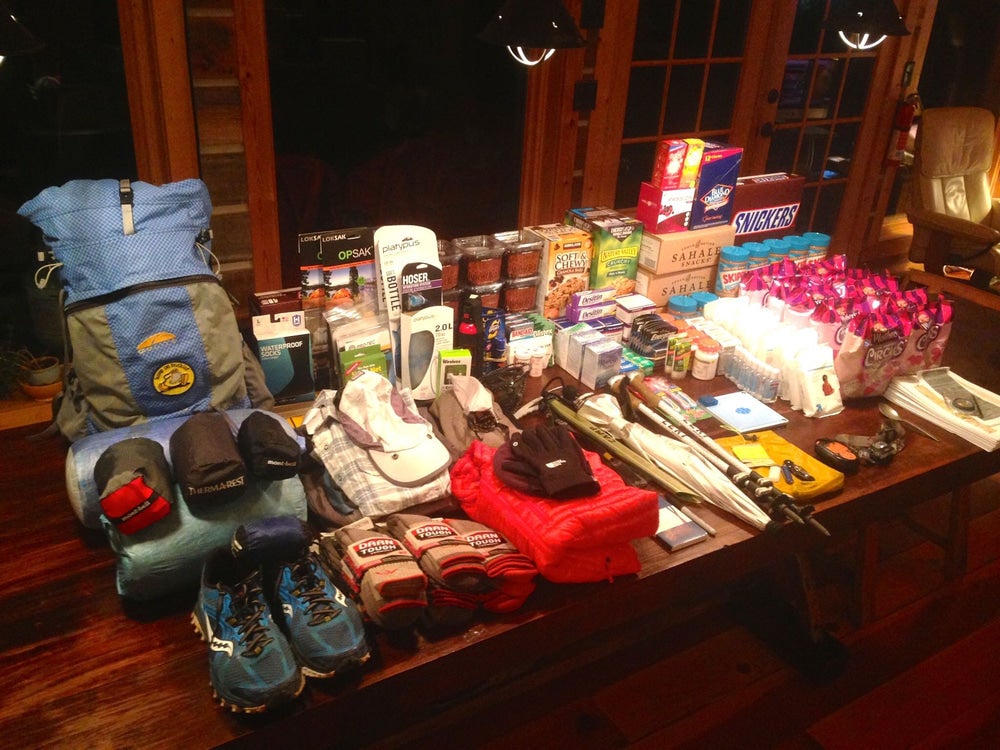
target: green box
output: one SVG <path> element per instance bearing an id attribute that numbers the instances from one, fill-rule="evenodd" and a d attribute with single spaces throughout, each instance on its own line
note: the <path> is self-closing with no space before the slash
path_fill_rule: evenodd
<path id="1" fill-rule="evenodd" d="M 613 209 L 602 207 L 569 209 L 563 222 L 590 233 L 592 241 L 590 273 L 590 289 L 609 287 L 615 288 L 616 296 L 633 293 L 638 267 L 638 261 L 643 232 L 642 222 Z"/>

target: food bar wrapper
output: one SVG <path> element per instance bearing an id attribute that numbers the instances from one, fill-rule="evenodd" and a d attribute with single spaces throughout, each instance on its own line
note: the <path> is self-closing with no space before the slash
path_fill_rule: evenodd
<path id="1" fill-rule="evenodd" d="M 909 323 L 898 316 L 877 312 L 855 317 L 848 325 L 843 342 L 835 359 L 835 367 L 844 399 L 882 395 L 892 378 L 905 373 L 905 363 L 903 357 L 911 327 Z"/>

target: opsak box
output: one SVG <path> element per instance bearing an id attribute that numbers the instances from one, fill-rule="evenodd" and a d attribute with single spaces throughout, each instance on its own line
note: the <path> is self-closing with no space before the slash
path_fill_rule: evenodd
<path id="1" fill-rule="evenodd" d="M 707 267 L 716 267 L 721 248 L 734 243 L 735 234 L 732 226 L 727 224 L 700 230 L 658 235 L 648 232 L 643 235 L 639 260 L 640 269 L 647 269 L 652 275 L 660 275 Z"/>
<path id="2" fill-rule="evenodd" d="M 373 231 L 370 227 L 355 227 L 324 232 L 320 239 L 324 289 L 328 304 L 338 304 L 342 302 L 369 302 L 374 309 L 377 304 L 376 264 Z"/>
<path id="3" fill-rule="evenodd" d="M 571 209 L 566 213 L 565 222 L 590 233 L 592 246 L 589 283 L 592 288 L 613 287 L 616 294 L 627 294 L 633 292 L 643 228 L 642 221 L 605 207 Z"/>
<path id="4" fill-rule="evenodd" d="M 782 237 L 794 233 L 800 208 L 805 180 L 804 176 L 781 172 L 739 178 L 734 203 L 732 222 L 739 243 Z"/>
<path id="5" fill-rule="evenodd" d="M 567 224 L 547 224 L 526 227 L 525 231 L 541 237 L 544 241 L 540 263 L 540 279 L 535 306 L 549 319 L 558 318 L 564 314 L 571 295 L 589 288 L 592 241 L 589 233 Z"/>
<path id="6" fill-rule="evenodd" d="M 743 148 L 715 142 L 706 142 L 702 156 L 701 167 L 695 187 L 695 193 L 688 228 L 695 230 L 717 225 L 730 223 Z"/>

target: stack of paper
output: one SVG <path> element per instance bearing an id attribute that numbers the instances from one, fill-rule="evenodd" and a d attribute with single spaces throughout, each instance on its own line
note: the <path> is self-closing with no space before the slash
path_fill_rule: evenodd
<path id="1" fill-rule="evenodd" d="M 987 451 L 995 451 L 1000 445 L 1000 395 L 972 383 L 960 377 L 944 366 L 920 371 L 913 375 L 896 377 L 890 383 L 884 395 L 887 400 L 944 428 Z"/>

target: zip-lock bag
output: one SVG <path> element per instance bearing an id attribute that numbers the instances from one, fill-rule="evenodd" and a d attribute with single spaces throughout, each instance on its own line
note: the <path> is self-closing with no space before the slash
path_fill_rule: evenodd
<path id="1" fill-rule="evenodd" d="M 49 187 L 19 208 L 19 213 L 40 228 L 56 259 L 61 280 L 67 367 L 63 394 L 54 419 L 57 429 L 71 441 L 85 435 L 144 422 L 210 410 L 274 405 L 259 364 L 242 340 L 228 295 L 212 267 L 209 221 L 212 208 L 207 188 L 201 180 L 191 179 L 162 185 L 106 179 L 71 181 L 60 187 Z"/>

